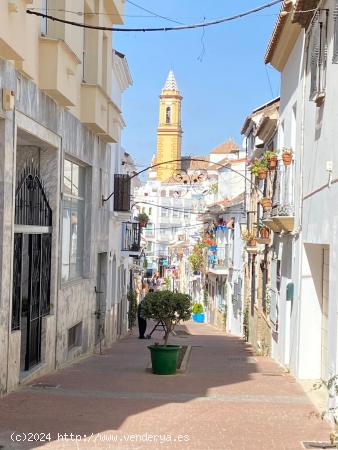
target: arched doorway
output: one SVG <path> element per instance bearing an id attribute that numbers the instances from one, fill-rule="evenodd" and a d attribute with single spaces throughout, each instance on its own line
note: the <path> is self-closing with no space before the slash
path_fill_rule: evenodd
<path id="1" fill-rule="evenodd" d="M 12 331 L 21 330 L 21 369 L 26 371 L 40 362 L 41 356 L 42 318 L 50 313 L 50 289 L 52 213 L 37 169 L 32 163 L 26 165 L 19 177 L 15 197 L 15 223 L 13 269 L 12 316 Z"/>

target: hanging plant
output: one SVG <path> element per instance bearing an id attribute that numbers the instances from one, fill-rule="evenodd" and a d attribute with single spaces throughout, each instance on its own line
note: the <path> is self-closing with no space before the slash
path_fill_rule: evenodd
<path id="1" fill-rule="evenodd" d="M 251 170 L 252 174 L 256 176 L 261 180 L 262 180 L 266 179 L 268 170 L 267 167 L 267 160 L 264 158 L 258 158 L 254 160 L 251 165 Z"/>
<path id="2" fill-rule="evenodd" d="M 255 236 L 253 232 L 248 230 L 244 230 L 246 231 L 243 231 L 241 236 L 244 241 L 248 242 L 253 239 L 254 239 L 254 235 Z"/>
<path id="3" fill-rule="evenodd" d="M 277 165 L 277 152 L 273 151 L 274 150 L 269 150 L 264 153 L 264 158 L 265 158 L 267 162 L 267 166 L 270 171 L 275 170 Z"/>
<path id="4" fill-rule="evenodd" d="M 142 228 L 146 227 L 149 221 L 149 218 L 147 214 L 145 213 L 139 213 L 137 217 L 137 219 L 139 223 L 141 228 Z"/>
<path id="5" fill-rule="evenodd" d="M 288 148 L 284 149 L 283 148 L 282 159 L 285 166 L 289 166 L 290 165 L 292 161 L 293 153 L 292 149 L 286 149 Z"/>

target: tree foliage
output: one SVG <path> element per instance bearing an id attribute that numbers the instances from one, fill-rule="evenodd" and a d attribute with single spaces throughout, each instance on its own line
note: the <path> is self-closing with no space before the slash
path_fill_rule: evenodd
<path id="1" fill-rule="evenodd" d="M 165 330 L 164 342 L 166 346 L 168 341 L 169 335 L 180 321 L 186 321 L 190 319 L 191 315 L 191 298 L 189 295 L 180 293 L 174 293 L 165 289 L 164 291 L 157 291 L 149 293 L 145 296 L 141 304 L 141 316 L 146 319 L 152 319 L 157 322 L 161 321 Z"/>

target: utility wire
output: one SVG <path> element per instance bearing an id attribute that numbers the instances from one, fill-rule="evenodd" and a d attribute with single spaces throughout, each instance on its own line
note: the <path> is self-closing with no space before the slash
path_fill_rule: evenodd
<path id="1" fill-rule="evenodd" d="M 199 215 L 204 214 L 209 212 L 207 211 L 203 211 L 197 212 L 192 210 L 184 209 L 179 209 L 169 206 L 156 204 L 148 202 L 142 201 L 138 201 L 133 204 L 133 206 L 141 204 L 144 205 L 152 206 L 160 208 L 177 212 L 193 214 Z M 229 214 L 236 213 L 240 213 L 244 211 L 242 210 L 238 210 L 240 211 L 229 211 Z M 215 213 L 218 214 L 227 214 L 227 212 L 223 211 L 220 213 Z M 231 208 L 232 206 L 230 205 L 225 208 Z"/>
<path id="2" fill-rule="evenodd" d="M 161 18 L 166 20 L 180 25 L 184 25 L 184 24 L 175 20 L 158 14 L 143 7 L 129 0 L 126 0 L 128 3 L 142 10 L 151 14 L 156 17 Z"/>
<path id="3" fill-rule="evenodd" d="M 87 12 L 72 10 L 55 8 L 55 9 L 51 8 L 47 8 L 49 12 L 62 12 L 77 15 L 82 17 L 83 16 L 94 16 L 107 15 L 107 13 L 103 12 Z M 122 14 L 124 15 L 119 14 L 109 13 L 110 17 L 111 16 L 138 18 L 152 18 L 155 16 L 153 15 L 136 15 Z M 36 10 L 41 11 L 45 11 L 46 9 L 45 8 L 29 7 L 29 10 L 33 11 Z"/>
<path id="4" fill-rule="evenodd" d="M 108 27 L 95 26 L 71 21 L 60 19 L 53 16 L 47 14 L 41 13 L 28 9 L 26 11 L 27 15 L 28 14 L 34 15 L 46 18 L 50 20 L 58 22 L 83 28 L 94 29 L 106 31 L 136 32 L 175 31 L 200 28 L 207 27 L 235 20 L 255 13 L 271 7 L 275 5 L 283 2 L 283 0 L 275 0 L 275 1 L 268 3 L 245 12 L 237 14 L 233 16 L 222 18 L 217 20 L 194 24 L 172 27 L 150 28 L 130 28 Z"/>

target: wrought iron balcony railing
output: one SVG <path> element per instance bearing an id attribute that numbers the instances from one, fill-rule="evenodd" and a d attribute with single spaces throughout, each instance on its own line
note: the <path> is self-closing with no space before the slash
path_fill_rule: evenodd
<path id="1" fill-rule="evenodd" d="M 122 251 L 131 252 L 140 252 L 141 230 L 139 222 L 122 222 Z"/>
<path id="2" fill-rule="evenodd" d="M 285 231 L 289 232 L 293 230 L 294 224 L 294 184 L 293 165 L 288 166 L 279 166 L 273 186 L 272 205 L 271 210 L 264 212 L 262 219 L 265 225 L 267 226 L 275 232 Z"/>

